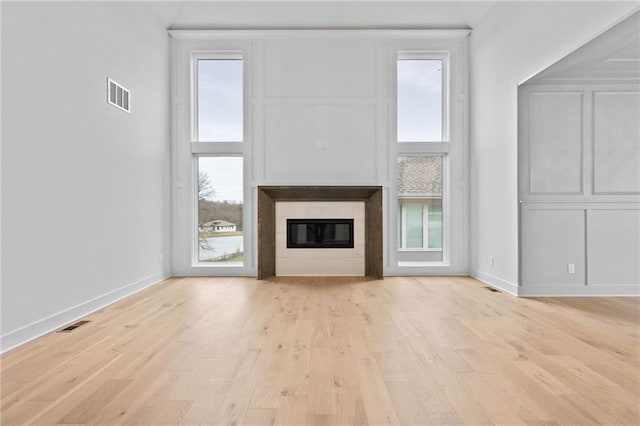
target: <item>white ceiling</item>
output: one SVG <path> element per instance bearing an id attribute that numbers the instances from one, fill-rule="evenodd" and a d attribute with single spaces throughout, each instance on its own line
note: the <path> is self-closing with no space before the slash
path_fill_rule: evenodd
<path id="1" fill-rule="evenodd" d="M 509 3 L 505 0 L 484 1 L 480 0 L 463 1 L 455 0 L 407 0 L 282 0 L 278 1 L 260 0 L 249 1 L 245 0 L 222 1 L 216 0 L 148 0 L 144 2 L 149 10 L 163 26 L 169 29 L 201 29 L 338 28 L 397 28 L 427 28 L 431 29 L 466 28 L 477 28 L 495 5 L 502 2 Z M 552 83 L 581 80 L 640 81 L 640 12 L 614 27 L 532 78 L 526 83 L 531 84 Z"/>
<path id="2" fill-rule="evenodd" d="M 417 1 L 321 1 L 246 1 L 242 0 L 230 1 L 146 1 L 149 10 L 165 27 L 173 29 L 253 28 L 460 28 L 474 28 L 487 14 L 496 1 L 431 1 L 427 0 Z"/>
<path id="3" fill-rule="evenodd" d="M 559 84 L 575 82 L 588 82 L 636 83 L 640 81 L 640 12 L 637 12 L 603 33 L 530 79 L 526 84 L 547 84 L 554 83 Z"/>

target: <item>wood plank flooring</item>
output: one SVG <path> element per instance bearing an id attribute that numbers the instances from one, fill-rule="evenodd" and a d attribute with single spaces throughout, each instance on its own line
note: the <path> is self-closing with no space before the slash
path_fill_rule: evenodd
<path id="1" fill-rule="evenodd" d="M 266 282 L 248 278 L 173 278 L 86 317 L 90 322 L 69 333 L 51 333 L 1 356 L 2 424 L 111 425 L 379 425 L 390 424 L 415 425 L 545 425 L 640 424 L 640 304 L 638 298 L 564 298 L 522 299 L 490 291 L 474 279 L 457 277 L 393 277 L 382 281 L 359 278 L 279 278 Z"/>

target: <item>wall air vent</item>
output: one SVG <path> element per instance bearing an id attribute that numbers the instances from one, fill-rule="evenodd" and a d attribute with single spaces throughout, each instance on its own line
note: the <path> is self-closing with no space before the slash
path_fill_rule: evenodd
<path id="1" fill-rule="evenodd" d="M 130 91 L 125 88 L 118 83 L 108 77 L 108 94 L 107 99 L 110 104 L 130 114 Z"/>

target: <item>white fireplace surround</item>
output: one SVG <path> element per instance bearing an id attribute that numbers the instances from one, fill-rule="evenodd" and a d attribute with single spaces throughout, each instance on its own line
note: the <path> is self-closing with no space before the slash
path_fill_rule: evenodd
<path id="1" fill-rule="evenodd" d="M 365 202 L 287 202 L 275 202 L 276 226 L 276 276 L 365 276 Z M 290 249 L 286 248 L 286 219 L 320 219 L 323 218 L 354 218 L 354 248 Z"/>

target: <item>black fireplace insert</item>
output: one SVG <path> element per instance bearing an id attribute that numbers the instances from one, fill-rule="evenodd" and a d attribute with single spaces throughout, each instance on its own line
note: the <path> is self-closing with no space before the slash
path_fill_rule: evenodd
<path id="1" fill-rule="evenodd" d="M 287 248 L 354 248 L 353 229 L 354 223 L 354 219 L 287 219 Z"/>

